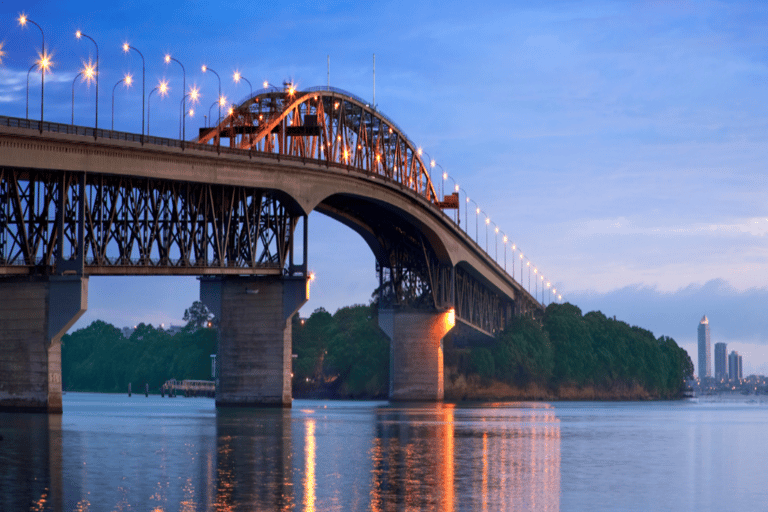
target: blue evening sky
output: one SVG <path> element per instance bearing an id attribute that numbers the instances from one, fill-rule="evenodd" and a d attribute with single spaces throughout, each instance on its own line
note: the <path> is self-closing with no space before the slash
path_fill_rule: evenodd
<path id="1" fill-rule="evenodd" d="M 0 36 L 5 54 L 0 67 L 0 115 L 25 117 L 26 73 L 41 47 L 40 31 L 32 25 L 20 29 L 15 18 L 23 11 L 43 28 L 55 65 L 45 87 L 45 119 L 69 123 L 73 80 L 83 60 L 95 55 L 93 43 L 73 37 L 78 28 L 95 39 L 100 48 L 99 126 L 109 127 L 113 87 L 126 71 L 134 74 L 135 86 L 115 90 L 115 129 L 141 132 L 141 58 L 120 51 L 126 40 L 145 56 L 147 93 L 163 77 L 171 82 L 168 98 L 152 97 L 152 135 L 177 136 L 182 68 L 163 64 L 164 53 L 170 53 L 186 66 L 187 83 L 200 85 L 204 98 L 187 130 L 194 133 L 216 98 L 216 78 L 199 70 L 203 63 L 220 73 L 223 93 L 234 102 L 248 94 L 248 85 L 231 81 L 236 69 L 258 89 L 262 82 L 295 81 L 299 88 L 326 84 L 329 54 L 331 84 L 365 98 L 373 97 L 372 56 L 376 54 L 376 104 L 451 175 L 570 302 L 676 338 L 696 362 L 695 329 L 704 313 L 709 317 L 713 342 L 724 341 L 743 354 L 745 372 L 768 373 L 768 183 L 764 166 L 768 156 L 768 5 L 758 2 L 697 1 L 655 2 L 412 2 L 347 3 L 343 2 L 60 2 L 27 0 L 0 3 Z M 310 216 L 310 266 L 318 275 L 302 316 L 321 306 L 332 312 L 344 305 L 367 302 L 376 284 L 374 258 L 357 234 L 318 214 Z M 184 309 L 199 296 L 194 278 L 158 278 L 91 278 L 88 310 L 75 329 L 99 318 L 118 325 L 180 323 Z M 75 85 L 75 123 L 93 125 L 95 86 Z M 29 92 L 30 118 L 40 118 L 39 74 L 32 73 Z M 470 233 L 474 234 L 474 213 L 469 214 Z"/>

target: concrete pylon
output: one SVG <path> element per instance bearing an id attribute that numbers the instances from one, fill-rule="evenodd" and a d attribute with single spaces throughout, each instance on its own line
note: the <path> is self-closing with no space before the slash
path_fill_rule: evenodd
<path id="1" fill-rule="evenodd" d="M 87 309 L 88 278 L 77 276 L 52 276 L 48 277 L 19 277 L 0 279 L 0 410 L 26 412 L 62 413 L 61 338 Z"/>
<path id="2" fill-rule="evenodd" d="M 200 299 L 218 319 L 218 348 L 216 382 L 216 407 L 245 406 L 267 406 L 290 407 L 292 400 L 291 384 L 292 362 L 292 337 L 291 318 L 307 300 L 307 278 L 238 277 L 223 276 L 211 278 L 201 278 Z"/>
<path id="3" fill-rule="evenodd" d="M 435 311 L 411 309 L 379 309 L 379 326 L 391 340 L 390 363 L 390 401 L 442 401 L 444 397 L 444 354 L 443 339 L 455 324 L 455 315 L 453 309 L 445 311 Z"/>

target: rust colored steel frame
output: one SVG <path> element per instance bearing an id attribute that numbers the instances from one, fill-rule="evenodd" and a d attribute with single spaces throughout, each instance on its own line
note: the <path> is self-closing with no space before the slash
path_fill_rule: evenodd
<path id="1" fill-rule="evenodd" d="M 35 171 L 0 168 L 0 274 L 53 274 L 72 273 L 93 275 L 102 274 L 182 274 L 193 275 L 221 273 L 306 276 L 306 216 L 289 213 L 289 208 L 270 191 L 252 188 L 80 173 Z M 294 240 L 298 223 L 303 218 L 304 236 L 302 262 L 294 265 Z"/>
<path id="2" fill-rule="evenodd" d="M 216 127 L 208 131 L 198 139 L 198 143 L 219 143 L 221 139 L 229 139 L 230 147 L 312 159 L 347 167 L 364 173 L 377 175 L 397 182 L 419 194 L 435 205 L 440 203 L 426 166 L 411 141 L 389 120 L 360 100 L 336 90 L 295 91 L 285 90 L 254 95 L 239 106 Z"/>

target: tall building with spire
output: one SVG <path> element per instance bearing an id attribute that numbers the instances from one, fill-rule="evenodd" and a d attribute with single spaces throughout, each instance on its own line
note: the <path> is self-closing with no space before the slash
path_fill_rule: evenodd
<path id="1" fill-rule="evenodd" d="M 710 336 L 709 323 L 705 314 L 702 319 L 698 327 L 698 367 L 699 379 L 701 380 L 712 376 L 711 366 L 712 362 Z"/>

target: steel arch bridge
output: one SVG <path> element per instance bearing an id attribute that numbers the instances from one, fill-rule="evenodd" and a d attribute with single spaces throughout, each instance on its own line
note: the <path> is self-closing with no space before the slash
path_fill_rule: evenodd
<path id="1" fill-rule="evenodd" d="M 289 87 L 264 89 L 247 98 L 213 128 L 202 128 L 196 141 L 188 142 L 87 128 L 6 118 L 1 119 L 0 159 L 0 275 L 77 273 L 82 275 L 135 274 L 217 274 L 307 276 L 306 215 L 315 209 L 351 227 L 364 238 L 376 257 L 380 306 L 454 309 L 457 320 L 475 330 L 490 335 L 504 328 L 514 314 L 542 312 L 543 306 L 506 273 L 442 211 L 459 206 L 457 194 L 439 198 L 417 146 L 391 120 L 359 98 L 338 89 L 316 88 L 299 91 Z M 296 264 L 296 236 L 303 231 L 303 260 Z M 238 177 L 221 178 L 234 168 Z"/>

